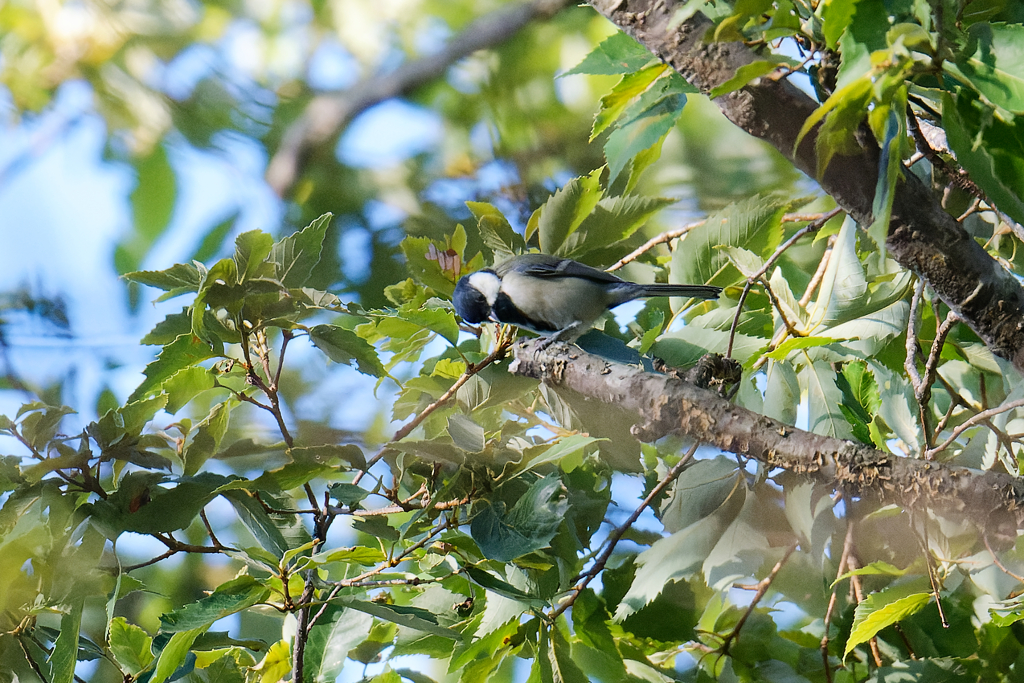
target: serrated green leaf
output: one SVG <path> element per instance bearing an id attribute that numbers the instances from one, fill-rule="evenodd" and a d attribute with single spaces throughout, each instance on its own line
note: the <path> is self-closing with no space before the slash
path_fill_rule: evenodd
<path id="1" fill-rule="evenodd" d="M 802 386 L 807 393 L 809 408 L 809 431 L 815 433 L 847 440 L 853 436 L 849 425 L 839 408 L 842 401 L 842 395 L 835 382 L 836 374 L 830 363 L 818 360 L 804 366 L 798 374 Z"/>
<path id="2" fill-rule="evenodd" d="M 485 557 L 502 563 L 548 546 L 555 534 L 568 508 L 568 500 L 564 497 L 561 481 L 553 474 L 534 482 L 509 511 L 501 500 L 491 500 L 472 520 L 470 531 Z"/>
<path id="3" fill-rule="evenodd" d="M 588 253 L 604 248 L 626 239 L 635 233 L 658 210 L 673 203 L 673 200 L 652 197 L 630 196 L 602 198 L 575 232 L 569 235 L 560 249 L 558 253 L 577 259 Z"/>
<path id="4" fill-rule="evenodd" d="M 135 677 L 150 664 L 154 657 L 151 651 L 152 639 L 143 629 L 127 622 L 124 617 L 115 617 L 110 624 L 109 644 L 111 652 L 121 670 Z"/>
<path id="5" fill-rule="evenodd" d="M 173 634 L 161 651 L 149 683 L 162 683 L 172 677 L 186 662 L 193 644 L 197 637 L 207 629 L 200 628 L 192 630 L 177 632 Z"/>
<path id="6" fill-rule="evenodd" d="M 185 449 L 183 457 L 185 475 L 195 475 L 205 462 L 216 453 L 220 446 L 220 443 L 227 431 L 230 413 L 233 401 L 229 399 L 215 405 L 211 411 L 204 420 L 200 422 L 192 440 Z"/>
<path id="7" fill-rule="evenodd" d="M 641 95 L 639 99 L 626 109 L 615 129 L 609 136 L 604 146 L 605 156 L 608 162 L 610 182 L 614 182 L 629 160 L 642 151 L 656 144 L 676 123 L 686 103 L 682 77 L 674 73 L 661 79 Z"/>
<path id="8" fill-rule="evenodd" d="M 609 93 L 601 97 L 601 109 L 595 117 L 589 142 L 593 142 L 596 137 L 606 130 L 619 118 L 636 96 L 640 95 L 660 76 L 666 71 L 668 65 L 660 64 L 655 64 L 641 70 L 625 74 Z"/>
<path id="9" fill-rule="evenodd" d="M 195 365 L 205 360 L 221 355 L 221 353 L 190 333 L 181 335 L 162 349 L 156 360 L 148 364 L 144 371 L 145 379 L 135 390 L 129 398 L 129 402 L 135 401 L 153 392 L 178 371 Z"/>
<path id="10" fill-rule="evenodd" d="M 967 45 L 955 61 L 955 65 L 946 64 L 945 68 L 979 92 L 993 105 L 1017 114 L 1024 113 L 1024 25 L 978 22 L 967 29 Z"/>
<path id="11" fill-rule="evenodd" d="M 753 62 L 742 66 L 737 69 L 734 76 L 711 90 L 709 97 L 713 99 L 747 86 L 751 81 L 773 72 L 782 65 L 796 67 L 798 63 L 790 58 L 779 55 L 771 55 L 768 59 Z"/>
<path id="12" fill-rule="evenodd" d="M 375 348 L 353 331 L 335 325 L 321 324 L 309 329 L 310 340 L 333 361 L 355 366 L 359 372 L 379 378 L 388 374 L 379 359 Z"/>
<path id="13" fill-rule="evenodd" d="M 560 463 L 564 472 L 570 472 L 582 462 L 582 455 L 591 444 L 607 440 L 580 434 L 574 434 L 561 438 L 551 445 L 537 446 L 526 450 L 524 454 L 524 461 L 528 463 L 528 468 L 532 469 L 550 463 Z"/>
<path id="14" fill-rule="evenodd" d="M 853 576 L 888 576 L 897 577 L 905 575 L 907 571 L 906 569 L 901 569 L 889 563 L 882 561 L 875 561 L 864 566 L 840 575 L 829 587 L 833 588 L 842 581 Z"/>
<path id="15" fill-rule="evenodd" d="M 459 640 L 463 638 L 462 634 L 437 623 L 437 618 L 428 610 L 414 606 L 378 603 L 346 598 L 340 598 L 336 601 L 350 608 L 399 625 L 440 636 L 454 640 Z"/>
<path id="16" fill-rule="evenodd" d="M 588 175 L 572 179 L 550 197 L 540 209 L 538 228 L 541 251 L 550 254 L 558 253 L 567 237 L 573 233 L 591 212 L 603 195 L 599 180 L 602 169 L 597 169 Z"/>
<path id="17" fill-rule="evenodd" d="M 316 683 L 334 683 L 340 674 L 345 663 L 348 652 L 357 646 L 369 633 L 373 620 L 370 615 L 338 605 L 328 604 L 310 631 L 304 651 L 304 665 L 307 676 Z"/>
<path id="18" fill-rule="evenodd" d="M 635 72 L 652 60 L 653 56 L 650 51 L 625 33 L 618 31 L 600 44 L 592 52 L 588 54 L 580 64 L 560 75 L 563 76 L 578 74 L 607 75 L 626 74 Z"/>
<path id="19" fill-rule="evenodd" d="M 777 247 L 773 234 L 781 224 L 781 218 L 788 206 L 778 198 L 771 196 L 757 196 L 731 205 L 711 216 L 701 225 L 689 231 L 674 253 L 670 269 L 670 282 L 682 284 L 706 283 L 713 280 L 722 284 L 731 283 L 733 276 L 716 276 L 723 268 L 729 266 L 728 256 L 720 247 L 727 246 L 741 247 L 759 255 L 772 251 Z"/>
<path id="20" fill-rule="evenodd" d="M 176 413 L 202 392 L 215 388 L 217 384 L 215 376 L 209 369 L 198 366 L 193 366 L 176 372 L 162 384 L 161 388 L 167 395 L 165 410 L 172 415 Z"/>
<path id="21" fill-rule="evenodd" d="M 204 630 L 219 619 L 241 611 L 270 598 L 270 590 L 249 575 L 243 575 L 219 585 L 213 593 L 206 597 L 160 616 L 161 631 L 173 633 L 194 630 Z"/>
<path id="22" fill-rule="evenodd" d="M 868 641 L 884 628 L 900 621 L 918 612 L 930 602 L 933 596 L 929 589 L 926 578 L 889 587 L 870 595 L 856 607 L 852 629 L 844 653 L 845 657 L 857 646 Z"/>
<path id="23" fill-rule="evenodd" d="M 955 97 L 945 94 L 943 100 L 943 124 L 949 144 L 958 161 L 998 207 L 1017 222 L 1024 224 L 1024 128 L 1015 117 L 1011 123 L 996 117 L 991 109 L 965 91 L 961 91 Z"/>
<path id="24" fill-rule="evenodd" d="M 306 227 L 274 244 L 271 249 L 268 259 L 274 266 L 275 278 L 287 288 L 298 288 L 306 286 L 314 267 L 318 264 L 326 233 L 332 214 L 326 213 L 317 218 Z"/>
<path id="25" fill-rule="evenodd" d="M 827 0 L 824 5 L 822 13 L 822 30 L 827 46 L 831 49 L 835 50 L 838 44 L 839 39 L 850 24 L 855 14 L 857 4 L 857 0 Z"/>
<path id="26" fill-rule="evenodd" d="M 486 443 L 484 429 L 469 417 L 461 414 L 456 413 L 449 417 L 447 431 L 455 445 L 464 450 L 471 453 L 478 453 L 483 451 Z"/>
<path id="27" fill-rule="evenodd" d="M 679 531 L 713 514 L 742 486 L 742 473 L 738 472 L 736 462 L 724 456 L 718 456 L 712 459 L 697 461 L 683 472 L 676 481 L 661 508 L 661 517 L 665 530 L 671 533 Z"/>
<path id="28" fill-rule="evenodd" d="M 73 683 L 75 676 L 75 668 L 78 656 L 80 635 L 84 603 L 84 597 L 79 597 L 73 603 L 69 611 L 62 615 L 60 623 L 60 634 L 55 641 L 50 658 L 51 676 L 52 683 Z"/>
<path id="29" fill-rule="evenodd" d="M 253 230 L 242 233 L 236 238 L 233 259 L 236 266 L 237 280 L 240 284 L 252 278 L 270 274 L 270 268 L 261 268 L 273 249 L 274 243 L 272 236 L 259 230 Z M 268 273 L 262 273 L 265 269 Z"/>
<path id="30" fill-rule="evenodd" d="M 765 354 L 766 357 L 777 361 L 784 361 L 790 353 L 797 350 L 828 345 L 839 340 L 829 337 L 812 337 L 791 337 L 777 347 L 772 352 Z"/>
<path id="31" fill-rule="evenodd" d="M 470 566 L 465 568 L 467 575 L 476 583 L 487 590 L 515 601 L 521 602 L 533 607 L 541 609 L 547 606 L 546 602 L 528 594 L 484 570 L 474 566 Z"/>
<path id="32" fill-rule="evenodd" d="M 126 273 L 123 277 L 127 280 L 160 289 L 175 295 L 198 291 L 203 275 L 194 264 L 176 264 L 170 268 L 160 271 L 138 271 Z"/>

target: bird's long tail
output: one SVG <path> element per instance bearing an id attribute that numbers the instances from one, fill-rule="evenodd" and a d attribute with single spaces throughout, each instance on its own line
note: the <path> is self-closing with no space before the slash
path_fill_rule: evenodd
<path id="1" fill-rule="evenodd" d="M 639 285 L 638 293 L 632 298 L 661 297 L 679 297 L 707 299 L 716 299 L 722 291 L 721 287 L 708 285 L 662 284 Z"/>

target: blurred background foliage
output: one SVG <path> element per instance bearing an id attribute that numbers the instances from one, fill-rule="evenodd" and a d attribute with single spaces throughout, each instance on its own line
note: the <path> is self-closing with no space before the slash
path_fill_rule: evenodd
<path id="1" fill-rule="evenodd" d="M 117 212 L 76 204 L 84 220 L 58 226 L 23 225 L 4 218 L 3 239 L 30 245 L 40 260 L 11 263 L 6 277 L 28 285 L 0 302 L 1 332 L 18 331 L 22 347 L 4 358 L 4 413 L 32 398 L 79 408 L 72 424 L 83 425 L 127 399 L 154 347 L 130 350 L 109 341 L 121 334 L 133 339 L 177 306 L 172 302 L 149 308 L 152 293 L 120 281 L 124 315 L 108 315 L 111 302 L 85 301 L 38 276 L 52 246 L 38 241 L 44 233 L 98 243 L 101 262 L 86 265 L 109 276 L 196 260 L 210 263 L 232 252 L 235 236 L 256 226 L 284 237 L 327 212 L 335 214 L 311 285 L 370 308 L 387 305 L 384 288 L 407 278 L 399 243 L 408 233 L 443 240 L 457 223 L 473 221 L 465 201 L 491 201 L 521 230 L 534 209 L 568 180 L 603 165 L 602 138 L 588 144 L 594 113 L 618 76 L 558 75 L 574 66 L 614 29 L 588 7 L 569 6 L 549 19 L 536 19 L 504 40 L 452 63 L 440 77 L 412 83 L 400 97 L 384 97 L 303 157 L 300 171 L 280 197 L 262 180 L 268 164 L 315 98 L 369 88 L 395 70 L 435 54 L 479 18 L 518 3 L 487 0 L 186 1 L 8 0 L 0 5 L 0 111 L 9 145 L 0 160 L 0 197 L 15 204 L 45 204 L 58 188 L 43 181 L 26 189 L 17 181 L 84 126 L 100 131 L 101 155 L 83 162 L 98 174 L 117 172 L 110 196 L 88 198 Z M 740 198 L 777 191 L 803 197 L 816 187 L 773 150 L 731 126 L 709 102 L 693 97 L 662 149 L 661 162 L 641 178 L 641 193 L 679 200 L 634 235 L 635 242 L 698 219 Z M 376 388 L 346 365 L 325 366 L 321 355 L 296 344 L 280 388 L 301 443 L 381 443 L 391 434 L 391 383 Z M 186 554 L 136 572 L 151 592 L 130 594 L 117 611 L 152 632 L 159 626 L 157 616 L 224 582 L 234 570 L 225 562 Z M 272 440 L 275 427 L 265 414 L 239 406 L 224 439 Z M 280 637 L 280 620 L 244 612 L 244 633 L 273 642 Z M 165 550 L 157 543 L 138 541 L 118 548 L 123 560 L 145 561 Z M 258 454 L 244 454 L 224 466 L 242 474 L 272 467 Z M 213 165 L 227 178 L 206 192 L 189 190 Z M 102 631 L 102 604 L 87 605 L 84 632 Z M 108 336 L 94 341 L 75 321 L 97 320 Z M 212 527 L 230 541 L 246 534 L 241 528 L 226 529 L 213 513 Z M 198 398 L 190 408 L 197 419 L 207 414 L 214 399 Z M 57 335 L 71 339 L 73 355 L 46 341 Z M 204 531 L 193 524 L 185 541 L 201 543 Z M 51 571 L 73 571 L 73 565 L 56 563 Z"/>

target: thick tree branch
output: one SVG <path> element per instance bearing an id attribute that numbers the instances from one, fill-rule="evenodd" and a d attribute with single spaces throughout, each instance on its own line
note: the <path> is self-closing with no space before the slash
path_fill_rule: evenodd
<path id="1" fill-rule="evenodd" d="M 991 350 L 1024 371 L 1024 290 L 1013 276 L 983 250 L 942 207 L 934 194 L 909 170 L 896 189 L 887 246 L 894 259 L 923 278 L 935 293 L 983 339 Z M 675 27 L 672 20 L 679 3 L 672 0 L 591 0 L 590 4 L 705 93 L 732 77 L 739 67 L 762 59 L 743 43 L 704 43 L 704 36 L 713 23 L 700 13 Z M 803 123 L 819 104 L 785 79 L 762 77 L 739 90 L 714 100 L 730 121 L 754 136 L 769 142 L 806 174 L 816 177 L 817 157 L 815 152 L 816 130 L 806 136 L 794 153 L 795 144 Z M 879 148 L 867 133 L 858 155 L 835 156 L 819 181 L 824 190 L 862 225 L 870 224 L 879 163 Z"/>
<path id="2" fill-rule="evenodd" d="M 285 131 L 280 146 L 269 162 L 266 177 L 268 183 L 278 195 L 285 197 L 297 180 L 310 151 L 334 138 L 356 116 L 373 105 L 409 92 L 429 81 L 441 76 L 449 66 L 478 50 L 492 47 L 509 39 L 533 20 L 549 18 L 570 4 L 569 0 L 532 0 L 520 4 L 502 8 L 474 21 L 437 53 L 407 63 L 387 74 L 375 74 L 342 93 L 315 97 L 308 105 L 304 113 Z"/>
<path id="3" fill-rule="evenodd" d="M 717 394 L 670 376 L 651 373 L 633 367 L 612 363 L 567 344 L 552 344 L 539 352 L 534 342 L 515 345 L 516 358 L 509 371 L 577 392 L 585 398 L 619 406 L 640 415 L 640 423 L 632 429 L 639 439 L 650 442 L 669 434 L 684 436 L 730 452 L 753 458 L 769 466 L 808 475 L 855 496 L 874 496 L 886 503 L 897 503 L 905 507 L 925 507 L 947 514 L 963 514 L 991 529 L 996 524 L 1024 528 L 1024 482 L 1005 473 L 980 471 L 898 456 L 865 445 L 803 431 L 731 403 Z"/>

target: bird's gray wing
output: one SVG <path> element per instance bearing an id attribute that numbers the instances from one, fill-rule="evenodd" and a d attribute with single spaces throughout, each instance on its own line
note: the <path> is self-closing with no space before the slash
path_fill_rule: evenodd
<path id="1" fill-rule="evenodd" d="M 570 259 L 559 258 L 544 254 L 525 254 L 509 260 L 496 267 L 498 274 L 503 277 L 506 273 L 514 271 L 535 277 L 546 278 L 575 277 L 601 283 L 621 283 L 621 279 L 609 273 L 580 263 Z"/>

